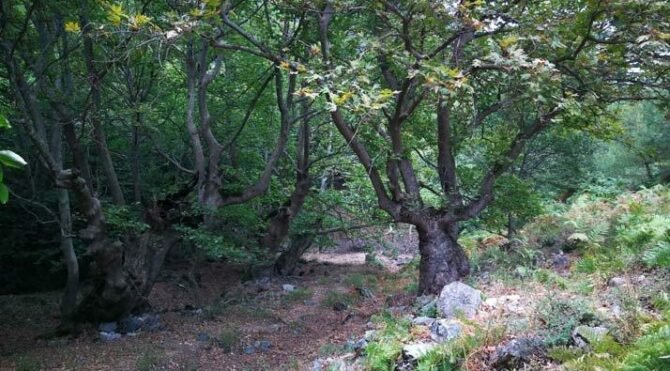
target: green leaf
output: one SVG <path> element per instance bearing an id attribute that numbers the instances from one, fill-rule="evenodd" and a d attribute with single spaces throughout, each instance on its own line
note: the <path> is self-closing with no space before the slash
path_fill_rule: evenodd
<path id="1" fill-rule="evenodd" d="M 0 150 L 0 163 L 8 167 L 19 168 L 23 166 L 27 165 L 27 162 L 20 156 L 12 151 L 6 150 Z"/>
<path id="2" fill-rule="evenodd" d="M 9 122 L 5 116 L 4 115 L 0 115 L 0 128 L 7 128 L 7 129 L 11 128 L 11 126 Z"/>
<path id="3" fill-rule="evenodd" d="M 0 184 L 0 204 L 6 204 L 9 198 L 9 191 L 8 187 L 4 184 Z"/>

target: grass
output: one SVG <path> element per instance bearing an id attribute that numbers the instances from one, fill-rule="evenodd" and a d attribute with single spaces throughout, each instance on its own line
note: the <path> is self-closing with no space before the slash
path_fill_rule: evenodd
<path id="1" fill-rule="evenodd" d="M 218 346 L 228 353 L 236 351 L 239 346 L 241 339 L 241 333 L 238 328 L 231 327 L 233 328 L 226 328 L 221 331 L 217 337 L 216 340 Z"/>
<path id="2" fill-rule="evenodd" d="M 361 300 L 358 294 L 353 292 L 343 292 L 331 290 L 326 292 L 325 296 L 321 302 L 321 305 L 325 307 L 331 308 L 338 304 L 343 304 L 349 306 L 354 304 Z"/>
<path id="3" fill-rule="evenodd" d="M 39 360 L 28 356 L 20 356 L 15 361 L 15 369 L 18 371 L 34 371 L 41 370 L 42 366 Z"/>
<path id="4" fill-rule="evenodd" d="M 152 349 L 148 349 L 137 359 L 136 364 L 136 369 L 139 371 L 149 371 L 159 369 L 164 364 L 165 354 L 162 350 Z"/>
<path id="5" fill-rule="evenodd" d="M 293 291 L 287 293 L 282 297 L 282 301 L 286 304 L 290 304 L 302 302 L 309 299 L 313 297 L 313 290 L 305 288 L 300 288 Z"/>
<path id="6" fill-rule="evenodd" d="M 327 343 L 322 345 L 319 349 L 319 356 L 323 357 L 327 357 L 346 352 L 345 351 L 345 347 L 342 345 L 331 343 Z"/>

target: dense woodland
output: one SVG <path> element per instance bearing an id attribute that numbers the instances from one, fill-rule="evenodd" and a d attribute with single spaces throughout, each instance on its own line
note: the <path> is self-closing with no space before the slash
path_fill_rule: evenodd
<path id="1" fill-rule="evenodd" d="M 670 368 L 670 137 L 670 2 L 649 0 L 458 0 L 367 1 L 79 0 L 4 0 L 0 7 L 0 290 L 7 313 L 22 312 L 22 298 L 46 296 L 39 312 L 53 319 L 36 337 L 62 350 L 87 341 L 99 343 L 98 326 L 149 313 L 171 312 L 155 299 L 177 286 L 192 294 L 184 310 L 205 312 L 204 321 L 224 322 L 239 318 L 220 307 L 246 308 L 254 300 L 278 301 L 262 295 L 278 290 L 282 296 L 274 316 L 294 305 L 310 306 L 317 286 L 338 282 L 350 291 L 326 296 L 319 309 L 361 317 L 345 335 L 360 338 L 372 322 L 377 335 L 365 337 L 365 346 L 342 349 L 332 339 L 320 341 L 318 354 L 291 353 L 288 360 L 240 358 L 244 323 L 220 331 L 221 362 L 167 360 L 171 351 L 122 363 L 71 365 L 7 346 L 0 348 L 0 368 L 125 369 L 419 369 L 595 369 L 658 370 Z M 447 318 L 441 303 L 449 285 L 461 281 L 482 290 L 490 299 L 517 289 L 532 324 L 520 329 L 509 323 L 488 326 L 481 317 L 460 318 L 463 335 L 448 341 L 436 326 Z M 365 253 L 364 267 L 319 264 L 318 256 Z M 411 339 L 427 338 L 439 344 L 418 356 L 403 347 Z M 608 320 L 594 318 L 599 306 L 624 310 Z M 505 356 L 505 345 L 514 342 L 533 356 Z M 233 295 L 210 298 L 203 292 L 210 283 Z M 545 297 L 524 302 L 539 287 L 546 288 Z M 429 298 L 438 298 L 437 310 L 424 310 Z M 270 348 L 262 339 L 251 351 Z M 306 263 L 305 253 L 318 257 Z M 5 329 L 22 334 L 20 326 Z"/>

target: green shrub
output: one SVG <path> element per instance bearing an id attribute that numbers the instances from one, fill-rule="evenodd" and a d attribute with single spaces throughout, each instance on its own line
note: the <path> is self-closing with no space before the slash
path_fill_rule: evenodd
<path id="1" fill-rule="evenodd" d="M 591 325 L 596 324 L 596 317 L 584 301 L 574 299 L 570 300 L 559 298 L 548 298 L 539 302 L 536 311 L 538 318 L 541 322 L 545 330 L 544 341 L 547 346 L 553 346 L 566 345 L 569 343 L 573 329 L 579 325 Z"/>
<path id="2" fill-rule="evenodd" d="M 665 241 L 661 241 L 655 246 L 648 250 L 644 252 L 642 258 L 644 263 L 649 267 L 662 267 L 666 268 L 670 267 L 670 242 Z"/>
<path id="3" fill-rule="evenodd" d="M 374 371 L 391 371 L 395 369 L 396 362 L 402 351 L 402 343 L 397 340 L 383 340 L 368 344 L 365 350 L 366 357 L 365 361 L 366 369 Z"/>
<path id="4" fill-rule="evenodd" d="M 218 336 L 216 340 L 218 346 L 228 353 L 235 351 L 238 347 L 240 343 L 241 338 L 241 334 L 238 328 L 226 328 L 221 331 Z"/>
<path id="5" fill-rule="evenodd" d="M 346 293 L 338 291 L 328 291 L 325 296 L 321 303 L 325 307 L 331 308 L 339 303 L 349 306 L 354 304 L 358 302 L 360 298 L 357 294 L 351 293 Z"/>
<path id="6" fill-rule="evenodd" d="M 670 370 L 670 325 L 665 325 L 642 337 L 634 343 L 634 349 L 625 358 L 623 362 L 623 370 L 628 371 L 663 370 Z"/>

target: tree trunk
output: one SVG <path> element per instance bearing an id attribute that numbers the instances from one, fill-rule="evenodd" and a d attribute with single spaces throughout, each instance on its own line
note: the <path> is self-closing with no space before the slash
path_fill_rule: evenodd
<path id="1" fill-rule="evenodd" d="M 77 297 L 79 282 L 79 271 L 78 260 L 73 246 L 72 233 L 72 222 L 69 193 L 67 189 L 57 189 L 58 197 L 59 215 L 61 234 L 61 249 L 67 273 L 67 279 L 61 303 L 62 322 L 70 321 L 76 307 Z"/>
<path id="2" fill-rule="evenodd" d="M 300 211 L 309 193 L 311 185 L 311 178 L 308 177 L 297 182 L 296 187 L 293 191 L 287 203 L 281 207 L 272 218 L 267 228 L 266 232 L 261 239 L 260 243 L 262 247 L 270 251 L 277 251 L 280 247 L 282 243 L 288 235 L 291 222 Z"/>
<path id="3" fill-rule="evenodd" d="M 468 275 L 470 271 L 469 262 L 467 256 L 457 241 L 458 237 L 458 224 L 451 224 L 444 228 L 436 226 L 437 223 L 430 223 L 434 225 L 427 228 L 418 226 L 419 242 L 419 248 L 421 256 L 420 268 L 419 289 L 419 294 L 439 294 L 443 287 L 447 284 L 458 280 L 463 277 Z"/>
<path id="4" fill-rule="evenodd" d="M 141 172 L 141 161 L 140 140 L 140 136 L 139 129 L 140 131 L 141 120 L 140 113 L 136 113 L 136 121 L 133 127 L 132 132 L 132 162 L 131 167 L 133 183 L 133 187 L 134 201 L 137 203 L 142 203 Z"/>
<path id="5" fill-rule="evenodd" d="M 131 313 L 146 310 L 148 306 L 147 298 L 157 277 L 167 252 L 177 241 L 178 237 L 176 233 L 168 232 L 159 234 L 150 232 L 140 235 L 123 238 L 123 242 L 110 243 L 106 248 L 96 251 L 94 255 L 96 271 L 93 280 L 93 288 L 84 299 L 79 308 L 77 315 L 80 320 L 99 322 L 115 320 Z"/>
<path id="6" fill-rule="evenodd" d="M 309 231 L 296 236 L 291 242 L 287 250 L 281 253 L 275 262 L 274 269 L 276 274 L 283 275 L 291 275 L 295 269 L 299 260 L 302 256 L 311 246 L 316 236 L 316 231 L 320 229 L 322 222 L 319 218 L 311 228 L 314 231 Z"/>
<path id="7" fill-rule="evenodd" d="M 90 34 L 92 27 L 89 23 L 88 18 L 88 9 L 85 1 L 81 1 L 82 6 L 80 20 L 84 36 L 84 46 L 83 50 L 88 80 L 91 90 L 91 96 L 90 121 L 93 127 L 93 135 L 95 144 L 98 154 L 107 182 L 112 199 L 115 204 L 120 205 L 125 204 L 125 199 L 118 178 L 108 146 L 105 132 L 101 118 L 101 108 L 102 104 L 101 89 L 101 76 L 95 68 L 93 42 Z"/>

